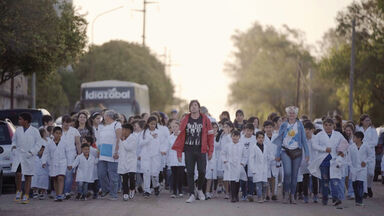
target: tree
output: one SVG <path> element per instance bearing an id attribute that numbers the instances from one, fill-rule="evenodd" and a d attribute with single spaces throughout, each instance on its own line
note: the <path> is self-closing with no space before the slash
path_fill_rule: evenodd
<path id="1" fill-rule="evenodd" d="M 36 101 L 37 106 L 47 109 L 54 117 L 57 117 L 64 113 L 67 113 L 69 104 L 67 96 L 64 91 L 62 85 L 60 85 L 61 81 L 61 77 L 59 73 L 51 73 L 45 75 L 38 73 L 37 76 L 37 91 L 39 96 Z"/>
<path id="2" fill-rule="evenodd" d="M 296 30 L 290 29 L 286 26 L 280 31 L 270 26 L 263 27 L 256 22 L 251 28 L 244 32 L 237 31 L 232 38 L 236 49 L 233 60 L 227 64 L 226 70 L 231 76 L 233 81 L 230 87 L 231 92 L 229 98 L 229 104 L 244 109 L 246 113 L 266 117 L 272 110 L 284 114 L 284 108 L 289 105 L 294 105 L 296 100 L 297 72 L 300 63 L 302 68 L 302 77 L 305 78 L 308 73 L 308 69 L 314 65 L 314 60 L 302 41 L 302 33 Z M 301 107 L 306 111 L 308 106 L 306 100 L 302 100 Z M 306 89 L 302 87 L 301 94 L 304 98 Z"/>
<path id="3" fill-rule="evenodd" d="M 58 4 L 53 0 L 22 0 L 16 1 L 10 0 L 0 1 L 0 84 L 22 73 L 28 75 L 36 72 L 43 76 L 53 72 L 60 66 L 64 66 L 77 59 L 82 52 L 86 44 L 86 22 L 83 16 L 77 14 L 74 10 L 71 4 L 65 3 Z M 56 12 L 54 5 L 59 8 Z M 60 10 L 60 14 L 56 13 Z"/>
<path id="4" fill-rule="evenodd" d="M 337 89 L 337 96 L 339 103 L 339 108 L 347 118 L 348 110 L 349 75 L 350 67 L 352 19 L 356 20 L 356 38 L 355 43 L 356 51 L 355 78 L 354 99 L 353 104 L 355 113 L 354 117 L 356 120 L 360 114 L 368 113 L 374 117 L 373 120 L 375 124 L 379 124 L 383 123 L 384 113 L 379 110 L 384 110 L 384 13 L 379 7 L 378 1 L 374 0 L 366 0 L 359 2 L 354 2 L 344 11 L 339 12 L 336 19 L 338 24 L 337 29 L 323 39 L 327 42 L 323 42 L 331 45 L 327 47 L 319 63 L 319 70 L 323 78 L 330 80 Z M 338 43 L 333 42 L 338 41 Z"/>
<path id="5" fill-rule="evenodd" d="M 80 97 L 80 83 L 84 82 L 106 80 L 110 80 L 114 79 L 124 81 L 130 81 L 148 85 L 149 90 L 151 110 L 164 110 L 166 106 L 172 104 L 173 98 L 174 88 L 170 79 L 165 73 L 165 67 L 155 56 L 151 54 L 149 49 L 138 44 L 121 41 L 111 41 L 100 46 L 94 46 L 90 47 L 89 52 L 84 55 L 76 65 L 74 65 L 74 70 L 76 78 L 74 85 L 69 85 L 65 86 L 65 91 L 70 90 L 67 88 L 73 88 L 72 92 L 77 95 L 73 97 L 78 100 Z"/>

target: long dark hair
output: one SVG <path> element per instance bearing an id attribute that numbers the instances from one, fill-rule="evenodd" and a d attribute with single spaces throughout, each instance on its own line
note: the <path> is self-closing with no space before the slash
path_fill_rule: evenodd
<path id="1" fill-rule="evenodd" d="M 148 128 L 149 130 L 149 123 L 153 121 L 155 121 L 157 123 L 157 118 L 153 116 L 150 116 L 148 119 L 146 124 L 144 128 L 143 134 L 143 138 L 145 138 L 145 133 Z M 157 129 L 157 124 L 156 126 Z"/>
<path id="2" fill-rule="evenodd" d="M 91 126 L 94 126 L 90 123 L 93 121 L 89 118 L 88 117 L 87 113 L 83 112 L 79 112 L 77 115 L 77 116 L 74 127 L 77 129 L 79 128 L 79 119 L 80 115 L 85 115 L 86 118 L 85 127 L 87 129 L 90 136 L 93 136 L 93 127 Z"/>

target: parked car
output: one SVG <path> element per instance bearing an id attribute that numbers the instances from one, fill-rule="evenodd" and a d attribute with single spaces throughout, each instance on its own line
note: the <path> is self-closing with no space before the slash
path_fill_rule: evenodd
<path id="1" fill-rule="evenodd" d="M 9 119 L 4 120 L 4 121 L 0 120 L 0 195 L 2 191 L 3 178 L 14 177 L 15 174 L 11 171 L 12 160 L 11 151 L 12 138 L 15 132 L 15 127 Z"/>
<path id="2" fill-rule="evenodd" d="M 31 114 L 32 116 L 32 120 L 31 125 L 37 128 L 41 127 L 43 124 L 43 123 L 42 119 L 44 115 L 50 115 L 50 113 L 45 109 L 9 109 L 5 110 L 0 110 L 0 120 L 2 120 L 9 119 L 15 126 L 19 126 L 18 122 L 18 118 L 19 114 L 26 112 Z"/>

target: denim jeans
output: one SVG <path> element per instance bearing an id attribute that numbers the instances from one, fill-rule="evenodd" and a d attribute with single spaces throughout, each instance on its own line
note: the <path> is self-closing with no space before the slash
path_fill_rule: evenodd
<path id="1" fill-rule="evenodd" d="M 340 179 L 330 179 L 330 167 L 320 167 L 322 184 L 321 183 L 322 197 L 323 204 L 326 204 L 328 201 L 328 197 L 330 189 L 331 189 L 331 194 L 333 199 L 337 200 L 341 200 L 342 199 L 341 194 L 340 184 L 342 184 Z M 328 186 L 331 185 L 331 188 Z"/>
<path id="2" fill-rule="evenodd" d="M 119 175 L 117 171 L 118 162 L 99 161 L 98 165 L 99 179 L 101 185 L 102 191 L 103 192 L 109 192 L 111 197 L 116 198 L 117 198 L 118 185 L 119 179 Z"/>
<path id="3" fill-rule="evenodd" d="M 362 204 L 363 202 L 363 193 L 364 195 L 363 181 L 355 181 L 353 182 L 353 186 L 355 197 L 355 202 L 358 203 Z"/>
<path id="4" fill-rule="evenodd" d="M 256 190 L 258 198 L 264 197 L 266 193 L 267 187 L 267 182 L 256 182 Z"/>
<path id="5" fill-rule="evenodd" d="M 72 188 L 73 180 L 73 173 L 74 173 L 73 169 L 70 170 L 66 169 L 65 179 L 64 186 L 64 194 L 66 193 L 70 193 Z"/>
<path id="6" fill-rule="evenodd" d="M 79 194 L 80 193 L 82 195 L 86 196 L 88 192 L 88 183 L 86 182 L 77 182 L 77 188 L 78 186 L 77 190 Z"/>
<path id="7" fill-rule="evenodd" d="M 340 180 L 339 189 L 340 195 L 339 193 L 340 199 L 340 200 L 344 200 L 345 198 L 345 177 L 342 177 Z"/>
<path id="8" fill-rule="evenodd" d="M 296 193 L 296 189 L 298 174 L 299 168 L 302 161 L 302 156 L 298 157 L 293 160 L 287 155 L 285 151 L 282 151 L 281 155 L 281 159 L 283 164 L 284 174 L 283 186 L 283 190 L 286 194 L 291 193 L 289 194 L 294 195 Z"/>
<path id="9" fill-rule="evenodd" d="M 354 192 L 353 183 L 351 179 L 348 179 L 348 196 L 350 197 L 354 197 Z"/>

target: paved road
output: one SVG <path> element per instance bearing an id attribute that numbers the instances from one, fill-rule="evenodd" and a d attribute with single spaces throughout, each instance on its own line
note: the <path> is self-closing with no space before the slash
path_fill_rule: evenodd
<path id="1" fill-rule="evenodd" d="M 10 216 L 15 215 L 19 216 L 28 215 L 41 215 L 48 216 L 53 215 L 100 216 L 132 216 L 136 215 L 151 216 L 175 216 L 179 215 L 192 216 L 202 216 L 206 215 L 215 216 L 224 216 L 228 215 L 235 216 L 275 216 L 290 216 L 294 215 L 313 216 L 334 216 L 338 215 L 353 216 L 379 216 L 384 215 L 384 185 L 375 182 L 374 189 L 375 197 L 364 201 L 366 205 L 364 208 L 354 206 L 354 201 L 347 200 L 343 204 L 344 209 L 340 210 L 330 206 L 324 206 L 312 203 L 306 204 L 300 202 L 296 205 L 291 205 L 283 204 L 279 201 L 260 204 L 256 203 L 241 202 L 233 204 L 221 197 L 212 200 L 204 201 L 197 201 L 192 204 L 185 203 L 185 198 L 171 199 L 167 191 L 162 191 L 159 197 L 152 197 L 148 200 L 139 195 L 133 200 L 127 202 L 121 201 L 97 200 L 79 201 L 71 200 L 60 203 L 53 202 L 52 200 L 31 200 L 30 204 L 24 205 L 13 202 L 14 195 L 10 194 L 0 196 L 0 216 Z"/>

